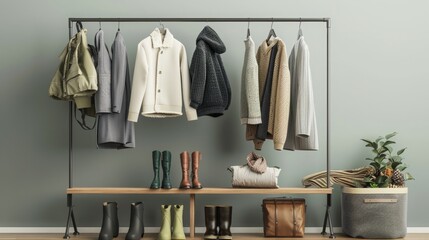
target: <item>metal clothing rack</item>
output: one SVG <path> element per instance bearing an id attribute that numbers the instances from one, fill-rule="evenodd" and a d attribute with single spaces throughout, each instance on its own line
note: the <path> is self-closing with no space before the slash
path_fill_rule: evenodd
<path id="1" fill-rule="evenodd" d="M 68 18 L 69 36 L 71 39 L 73 35 L 72 27 L 74 22 L 118 22 L 118 26 L 120 22 L 208 22 L 294 22 L 317 22 L 326 23 L 326 65 L 327 109 L 326 126 L 327 130 L 326 141 L 327 146 L 326 159 L 327 181 L 327 190 L 330 189 L 330 191 L 321 192 L 326 195 L 327 201 L 323 227 L 321 234 L 326 235 L 326 228 L 329 227 L 329 238 L 335 238 L 331 219 L 332 191 L 330 181 L 330 172 L 331 168 L 330 163 L 330 80 L 330 38 L 331 18 Z M 67 191 L 67 200 L 68 214 L 64 239 L 70 238 L 69 233 L 70 220 L 71 218 L 74 230 L 73 235 L 78 235 L 77 225 L 75 219 L 73 208 L 73 194 L 77 194 L 78 191 L 73 186 L 73 103 L 69 102 L 69 152 L 68 156 L 69 164 L 69 187 Z M 148 192 L 142 189 L 135 191 L 128 189 L 122 192 L 118 191 L 108 192 L 110 191 L 103 191 L 99 189 L 91 191 L 88 187 L 83 193 L 95 194 L 100 193 L 131 194 L 137 193 L 144 194 Z M 189 192 L 191 199 L 191 218 L 194 211 L 195 193 Z M 291 189 L 287 190 L 283 190 L 289 193 L 293 193 L 306 194 L 304 190 Z M 195 226 L 192 217 L 190 237 L 194 237 Z M 178 194 L 184 194 L 182 191 Z M 308 191 L 309 194 L 314 192 Z"/>

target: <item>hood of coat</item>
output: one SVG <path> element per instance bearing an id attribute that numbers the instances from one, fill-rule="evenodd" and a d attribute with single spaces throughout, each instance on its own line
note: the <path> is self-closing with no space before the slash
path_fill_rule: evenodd
<path id="1" fill-rule="evenodd" d="M 226 48 L 224 44 L 218 35 L 211 27 L 207 26 L 200 32 L 200 33 L 197 38 L 197 42 L 201 40 L 202 41 L 203 41 L 215 52 L 219 54 L 221 54 L 225 52 L 226 50 Z"/>

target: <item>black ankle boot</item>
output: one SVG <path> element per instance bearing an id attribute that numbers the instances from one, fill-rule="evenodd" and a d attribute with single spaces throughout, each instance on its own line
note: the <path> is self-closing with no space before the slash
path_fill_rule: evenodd
<path id="1" fill-rule="evenodd" d="M 131 203 L 131 208 L 130 225 L 128 233 L 126 235 L 125 240 L 138 240 L 143 237 L 144 233 L 144 227 L 143 218 L 144 206 L 142 202 Z"/>
<path id="2" fill-rule="evenodd" d="M 117 203 L 115 202 L 104 202 L 103 205 L 103 217 L 101 230 L 99 236 L 98 240 L 112 240 L 113 238 L 118 236 L 119 231 L 119 227 L 117 209 Z"/>

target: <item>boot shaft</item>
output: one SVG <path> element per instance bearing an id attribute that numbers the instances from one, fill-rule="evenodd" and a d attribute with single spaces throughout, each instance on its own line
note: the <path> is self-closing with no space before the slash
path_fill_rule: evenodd
<path id="1" fill-rule="evenodd" d="M 198 168 L 199 170 L 199 163 L 201 159 L 201 153 L 198 151 L 196 151 L 192 153 L 192 182 L 193 188 L 202 188 L 202 186 L 200 182 L 199 181 Z"/>
<path id="2" fill-rule="evenodd" d="M 182 175 L 182 180 L 180 184 L 180 188 L 184 188 L 187 189 L 191 188 L 191 186 L 189 176 L 190 164 L 190 160 L 189 153 L 186 151 L 185 151 L 180 154 L 181 161 Z"/>

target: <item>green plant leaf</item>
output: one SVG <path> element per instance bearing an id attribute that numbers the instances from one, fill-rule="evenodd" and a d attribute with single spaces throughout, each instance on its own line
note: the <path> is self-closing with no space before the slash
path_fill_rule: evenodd
<path id="1" fill-rule="evenodd" d="M 375 179 L 375 183 L 379 184 L 378 185 L 386 183 L 384 182 L 389 178 L 386 176 L 379 176 Z"/>
<path id="2" fill-rule="evenodd" d="M 374 149 L 378 149 L 378 144 L 374 142 L 373 141 L 372 146 Z"/>
<path id="3" fill-rule="evenodd" d="M 397 155 L 400 155 L 407 149 L 405 148 L 402 149 L 397 152 Z"/>
<path id="4" fill-rule="evenodd" d="M 390 146 L 382 146 L 386 149 L 388 150 L 386 151 L 389 151 L 390 154 L 393 150 L 394 149 Z"/>
<path id="5" fill-rule="evenodd" d="M 371 158 L 365 158 L 365 160 L 373 161 L 375 159 Z"/>
<path id="6" fill-rule="evenodd" d="M 376 162 L 371 162 L 370 165 L 374 167 L 376 170 L 380 168 L 380 164 Z"/>
<path id="7" fill-rule="evenodd" d="M 405 180 L 415 180 L 415 179 L 411 174 L 407 172 L 406 174 L 405 172 Z"/>
<path id="8" fill-rule="evenodd" d="M 367 143 L 372 144 L 372 141 L 365 139 L 360 139 L 363 141 Z"/>
<path id="9" fill-rule="evenodd" d="M 403 171 L 408 167 L 404 165 L 401 165 L 396 168 L 396 169 L 402 172 Z"/>
<path id="10" fill-rule="evenodd" d="M 383 142 L 385 143 L 381 145 L 385 146 L 392 144 L 395 144 L 396 142 L 388 140 L 389 141 Z"/>
<path id="11" fill-rule="evenodd" d="M 403 171 L 399 169 L 399 168 L 401 164 L 401 162 L 393 162 L 392 165 L 392 169 L 395 169 L 393 170 L 398 169 L 399 171 Z"/>
<path id="12" fill-rule="evenodd" d="M 403 158 L 400 156 L 392 156 L 391 159 L 393 162 L 401 162 Z"/>
<path id="13" fill-rule="evenodd" d="M 387 139 L 389 139 L 395 136 L 396 134 L 397 136 L 397 132 L 393 132 L 393 133 L 388 134 L 384 137 Z"/>
<path id="14" fill-rule="evenodd" d="M 364 146 L 366 147 L 371 147 L 372 149 L 372 144 L 369 143 Z"/>
<path id="15" fill-rule="evenodd" d="M 381 140 L 385 138 L 380 136 L 374 141 L 377 143 Z"/>

